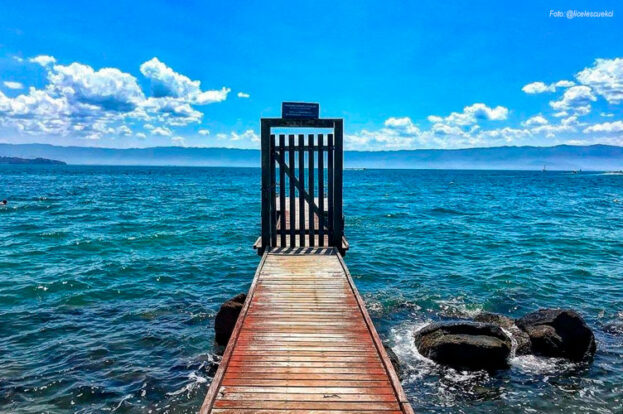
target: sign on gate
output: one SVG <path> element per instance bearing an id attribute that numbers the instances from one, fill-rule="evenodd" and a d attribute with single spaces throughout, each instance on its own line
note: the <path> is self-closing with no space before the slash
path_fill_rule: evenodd
<path id="1" fill-rule="evenodd" d="M 282 102 L 282 118 L 289 119 L 319 119 L 319 103 L 286 102 Z"/>

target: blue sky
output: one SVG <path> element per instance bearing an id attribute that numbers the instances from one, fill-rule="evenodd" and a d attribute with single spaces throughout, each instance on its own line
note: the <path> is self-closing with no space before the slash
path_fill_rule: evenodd
<path id="1" fill-rule="evenodd" d="M 280 102 L 288 100 L 320 102 L 321 116 L 345 118 L 347 147 L 361 149 L 456 148 L 505 145 L 539 145 L 607 143 L 623 146 L 623 7 L 620 1 L 537 1 L 518 4 L 496 1 L 412 2 L 408 1 L 212 2 L 208 1 L 60 2 L 6 2 L 0 14 L 0 142 L 43 142 L 52 144 L 115 147 L 138 147 L 167 145 L 258 148 L 259 117 L 280 115 Z M 612 17 L 565 17 L 568 10 L 599 12 L 612 11 Z M 563 17 L 554 17 L 551 11 L 563 11 Z"/>

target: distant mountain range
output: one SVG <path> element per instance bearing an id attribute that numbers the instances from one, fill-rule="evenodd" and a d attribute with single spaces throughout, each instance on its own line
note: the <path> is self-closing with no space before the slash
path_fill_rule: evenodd
<path id="1" fill-rule="evenodd" d="M 15 157 L 10 157 L 0 156 L 0 164 L 42 164 L 51 165 L 49 164 L 56 165 L 66 165 L 66 163 L 61 161 L 54 160 L 43 158 L 37 158 L 31 159 Z"/>
<path id="2" fill-rule="evenodd" d="M 491 169 L 540 170 L 544 167 L 549 170 L 623 170 L 623 147 L 603 145 L 580 146 L 560 145 L 551 147 L 498 147 L 449 150 L 441 149 L 425 150 L 375 151 L 345 151 L 345 168 L 440 169 Z M 43 144 L 0 144 L 0 156 L 27 158 L 44 158 L 63 161 L 69 164 L 100 165 L 134 165 L 219 166 L 260 167 L 260 150 L 216 148 L 178 147 L 162 147 L 122 149 L 87 147 L 66 147 Z"/>

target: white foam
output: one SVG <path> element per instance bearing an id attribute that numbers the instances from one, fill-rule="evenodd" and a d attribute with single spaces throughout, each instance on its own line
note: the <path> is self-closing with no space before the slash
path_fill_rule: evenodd
<path id="1" fill-rule="evenodd" d="M 523 355 L 521 356 L 516 356 L 510 359 L 511 367 L 518 369 L 525 373 L 542 375 L 546 375 L 543 380 L 547 380 L 547 375 L 559 375 L 563 371 L 574 369 L 577 365 L 562 358 L 549 358 L 532 355 Z"/>

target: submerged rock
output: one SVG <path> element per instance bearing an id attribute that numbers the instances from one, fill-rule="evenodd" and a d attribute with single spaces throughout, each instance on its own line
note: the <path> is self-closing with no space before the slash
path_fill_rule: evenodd
<path id="1" fill-rule="evenodd" d="M 516 321 L 517 326 L 523 330 L 529 335 L 532 346 L 532 352 L 537 355 L 552 357 L 562 357 L 574 361 L 580 361 L 592 358 L 596 350 L 596 345 L 593 333 L 578 313 L 569 309 L 542 309 L 526 315 Z"/>
<path id="2" fill-rule="evenodd" d="M 402 367 L 400 361 L 398 357 L 392 349 L 392 348 L 385 344 L 383 344 L 385 350 L 399 379 L 402 380 L 403 378 L 403 372 Z"/>
<path id="3" fill-rule="evenodd" d="M 456 322 L 454 323 L 435 323 L 427 326 L 414 334 L 416 348 L 421 354 L 441 364 L 450 366 L 454 368 L 472 370 L 483 369 L 492 370 L 504 368 L 508 366 L 507 358 L 509 357 L 511 349 L 511 340 L 499 327 L 491 324 L 472 322 Z"/>
<path id="4" fill-rule="evenodd" d="M 513 319 L 499 314 L 484 312 L 478 315 L 474 318 L 476 322 L 489 323 L 498 326 L 511 334 L 516 343 L 515 355 L 525 355 L 531 353 L 531 343 L 529 335 L 518 327 Z"/>
<path id="5" fill-rule="evenodd" d="M 218 345 L 222 346 L 226 346 L 233 331 L 238 317 L 246 299 L 246 294 L 242 293 L 225 302 L 220 308 L 215 318 L 215 322 L 214 326 L 215 332 L 215 340 Z"/>

